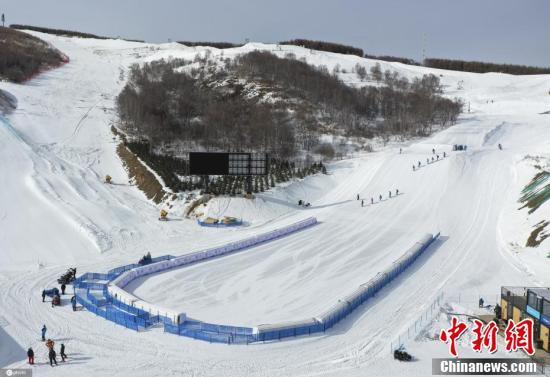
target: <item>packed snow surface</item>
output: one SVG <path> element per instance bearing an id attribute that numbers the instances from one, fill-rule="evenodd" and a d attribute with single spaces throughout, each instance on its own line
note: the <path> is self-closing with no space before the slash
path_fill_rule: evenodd
<path id="1" fill-rule="evenodd" d="M 255 200 L 219 197 L 208 204 L 209 214 L 243 217 L 248 226 L 228 229 L 202 228 L 176 211 L 170 214 L 174 221 L 158 222 L 158 208 L 131 184 L 115 150 L 117 142 L 109 128 L 116 120 L 114 99 L 123 86 L 130 64 L 177 56 L 191 59 L 208 48 L 191 48 L 175 44 L 152 45 L 116 40 L 77 39 L 34 33 L 70 56 L 71 62 L 22 85 L 0 82 L 0 88 L 17 99 L 17 110 L 0 118 L 0 246 L 2 261 L 0 268 L 0 366 L 24 367 L 24 350 L 33 345 L 38 362 L 33 371 L 40 376 L 108 375 L 131 376 L 174 375 L 213 376 L 399 375 L 422 376 L 431 374 L 431 357 L 447 357 L 445 344 L 418 340 L 409 351 L 419 357 L 419 362 L 406 364 L 391 360 L 390 343 L 416 320 L 442 291 L 449 297 L 496 297 L 502 285 L 550 285 L 549 242 L 543 243 L 536 249 L 522 247 L 535 222 L 550 216 L 548 203 L 529 217 L 517 202 L 522 189 L 537 172 L 526 156 L 550 157 L 550 116 L 549 75 L 513 76 L 502 74 L 472 74 L 381 62 L 382 68 L 395 70 L 410 79 L 431 72 L 441 77 L 447 97 L 461 97 L 469 108 L 456 125 L 424 139 L 395 143 L 329 165 L 329 174 L 310 177 L 258 195 Z M 239 325 L 253 325 L 310 317 L 322 311 L 393 262 L 424 234 L 441 231 L 442 237 L 411 269 L 377 296 L 325 334 L 279 342 L 241 346 L 212 344 L 162 333 L 161 328 L 135 333 L 84 311 L 72 312 L 68 305 L 54 309 L 41 302 L 40 290 L 54 285 L 57 277 L 68 267 L 77 266 L 79 272 L 100 271 L 135 261 L 144 253 L 179 255 L 233 241 L 283 226 L 309 216 L 316 216 L 321 224 L 297 234 L 225 257 L 139 279 L 129 287 L 135 295 L 206 321 Z M 239 48 L 223 50 L 224 58 L 261 48 L 282 56 L 290 52 L 314 65 L 339 66 L 349 72 L 357 62 L 369 69 L 377 61 L 299 48 L 251 43 Z M 46 348 L 39 340 L 41 324 L 49 326 L 48 337 L 66 345 L 69 362 L 54 368 L 45 365 Z M 353 73 L 340 75 L 349 85 L 363 85 Z M 467 144 L 467 152 L 452 152 L 452 144 Z M 441 160 L 426 166 L 434 147 Z M 296 206 L 300 198 L 313 204 L 307 209 Z M 105 174 L 113 176 L 113 186 L 102 183 Z M 420 161 L 422 167 L 413 173 L 412 165 Z M 364 208 L 356 198 L 357 194 L 366 201 Z M 445 314 L 437 320 L 447 325 Z M 214 57 L 222 51 L 210 48 Z"/>

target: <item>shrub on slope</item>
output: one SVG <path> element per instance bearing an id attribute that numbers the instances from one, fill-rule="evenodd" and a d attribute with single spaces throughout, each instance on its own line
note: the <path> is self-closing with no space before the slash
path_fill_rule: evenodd
<path id="1" fill-rule="evenodd" d="M 67 61 L 67 57 L 40 39 L 25 33 L 5 27 L 0 27 L 0 78 L 15 82 L 22 82 L 43 70 L 57 66 Z"/>

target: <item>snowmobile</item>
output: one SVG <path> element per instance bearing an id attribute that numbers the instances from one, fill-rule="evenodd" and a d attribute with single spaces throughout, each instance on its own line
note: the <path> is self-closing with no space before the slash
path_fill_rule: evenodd
<path id="1" fill-rule="evenodd" d="M 405 351 L 403 346 L 400 346 L 398 349 L 394 350 L 394 359 L 401 361 L 411 361 L 414 359 L 413 358 L 409 353 Z"/>
<path id="2" fill-rule="evenodd" d="M 138 262 L 139 265 L 146 265 L 151 263 L 152 262 L 152 258 L 150 252 L 149 252 L 141 258 Z"/>
<path id="3" fill-rule="evenodd" d="M 76 268 L 69 268 L 66 273 L 61 276 L 57 281 L 60 284 L 64 284 L 66 285 L 71 283 L 75 280 L 76 276 Z"/>

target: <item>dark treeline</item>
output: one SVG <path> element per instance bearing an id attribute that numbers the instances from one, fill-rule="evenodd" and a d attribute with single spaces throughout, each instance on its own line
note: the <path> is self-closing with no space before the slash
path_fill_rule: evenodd
<path id="1" fill-rule="evenodd" d="M 189 167 L 187 158 L 178 158 L 162 153 L 155 152 L 150 143 L 142 141 L 135 141 L 131 142 L 125 141 L 124 144 L 130 151 L 136 155 L 158 174 L 160 175 L 168 188 L 175 192 L 202 189 L 205 184 L 202 177 L 196 177 L 188 176 Z M 299 168 L 292 162 L 275 159 L 270 159 L 269 175 L 265 176 L 253 176 L 252 188 L 255 193 L 265 191 L 279 183 L 288 181 L 293 178 L 303 178 L 309 174 L 326 173 L 326 167 L 321 163 L 314 163 L 307 167 Z M 246 191 L 244 177 L 230 176 L 221 176 L 219 177 L 211 177 L 209 184 L 209 193 L 220 195 L 237 195 Z"/>
<path id="2" fill-rule="evenodd" d="M 174 69 L 184 67 L 190 62 L 180 60 L 151 62 L 142 66 L 135 65 L 131 68 L 128 83 L 118 97 L 117 102 L 121 128 L 131 137 L 148 141 L 156 150 L 175 143 L 185 150 L 234 151 L 248 151 L 269 152 L 275 159 L 290 160 L 301 150 L 312 150 L 319 146 L 319 134 L 325 132 L 354 136 L 423 135 L 429 133 L 435 124 L 446 126 L 455 122 L 462 108 L 461 102 L 442 98 L 439 77 L 428 75 L 410 81 L 394 72 L 371 71 L 371 77 L 386 85 L 356 89 L 345 84 L 325 67 L 314 67 L 292 57 L 280 58 L 268 52 L 254 51 L 237 57 L 232 61 L 226 60 L 223 69 L 204 57 L 201 69 Z M 261 91 L 279 100 L 264 101 Z M 248 85 L 256 85 L 251 91 Z"/>
<path id="3" fill-rule="evenodd" d="M 498 72 L 516 75 L 523 75 L 546 74 L 550 74 L 550 68 L 508 64 L 501 64 L 473 61 L 469 61 L 445 59 L 440 59 L 430 58 L 424 60 L 424 65 L 428 67 L 444 69 L 449 70 L 470 72 L 479 73 Z"/>
<path id="4" fill-rule="evenodd" d="M 199 46 L 204 46 L 222 49 L 232 48 L 239 47 L 243 46 L 243 44 L 237 44 L 229 42 L 225 42 L 193 41 L 177 41 L 177 43 L 185 45 L 190 47 Z"/>
<path id="5" fill-rule="evenodd" d="M 89 33 L 58 29 L 28 25 L 12 24 L 11 23 L 10 28 L 14 29 L 25 30 L 30 30 L 50 34 L 61 36 L 76 37 L 83 38 L 104 39 L 102 40 L 111 39 L 118 39 L 109 37 L 101 36 Z M 145 40 L 133 39 L 122 39 L 131 42 L 139 42 L 143 43 Z"/>
<path id="6" fill-rule="evenodd" d="M 367 58 L 373 59 L 390 62 L 398 62 L 409 65 L 416 65 L 420 67 L 421 63 L 409 58 L 391 56 L 389 55 L 373 55 L 365 54 L 364 57 Z"/>
<path id="7" fill-rule="evenodd" d="M 279 44 L 286 45 L 291 45 L 302 46 L 310 49 L 331 52 L 343 54 L 354 55 L 358 56 L 363 57 L 363 51 L 361 48 L 335 43 L 323 41 L 319 41 L 303 39 L 294 39 L 292 40 L 279 42 Z"/>
<path id="8" fill-rule="evenodd" d="M 13 82 L 23 82 L 46 68 L 58 66 L 67 59 L 58 51 L 52 48 L 45 42 L 40 39 L 25 33 L 5 27 L 0 27 L 0 77 L 1 77 Z"/>
<path id="9" fill-rule="evenodd" d="M 100 36 L 93 34 L 81 32 L 58 29 L 28 25 L 15 24 L 11 24 L 9 28 L 24 30 L 30 30 L 44 33 L 57 35 L 64 36 L 79 37 L 84 38 L 105 39 L 109 39 L 106 37 Z"/>

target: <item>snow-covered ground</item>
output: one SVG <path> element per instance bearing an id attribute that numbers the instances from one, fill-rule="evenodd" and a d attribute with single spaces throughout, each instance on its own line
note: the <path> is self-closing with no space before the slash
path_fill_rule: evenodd
<path id="1" fill-rule="evenodd" d="M 217 198 L 208 205 L 208 213 L 241 217 L 249 224 L 244 228 L 208 229 L 172 213 L 174 221 L 158 222 L 158 208 L 131 184 L 115 152 L 116 142 L 109 128 L 115 118 L 114 99 L 122 87 L 129 64 L 173 56 L 191 59 L 205 48 L 189 48 L 175 44 L 153 45 L 111 40 L 76 39 L 33 33 L 53 44 L 72 59 L 68 65 L 46 73 L 23 86 L 1 82 L 0 87 L 17 98 L 18 110 L 0 120 L 0 246 L 2 261 L 0 268 L 0 342 L 11 345 L 8 353 L 0 345 L 0 365 L 24 366 L 24 354 L 14 356 L 15 343 L 22 350 L 32 345 L 37 353 L 36 375 L 53 376 L 94 375 L 292 376 L 393 375 L 423 376 L 431 374 L 431 357 L 447 357 L 446 345 L 422 337 L 408 344 L 410 352 L 419 356 L 419 362 L 406 364 L 393 361 L 389 352 L 391 340 L 416 321 L 442 291 L 449 297 L 496 297 L 502 285 L 550 285 L 549 240 L 534 249 L 522 248 L 534 222 L 516 201 L 534 173 L 525 156 L 550 157 L 550 115 L 540 115 L 550 109 L 550 75 L 518 76 L 453 72 L 381 62 L 382 68 L 395 70 L 409 78 L 431 72 L 440 75 L 448 96 L 462 98 L 472 107 L 455 126 L 425 139 L 392 146 L 329 165 L 329 175 L 311 177 L 257 196 L 256 200 Z M 146 252 L 177 255 L 244 238 L 309 216 L 316 216 L 321 224 L 295 235 L 230 256 L 157 275 L 131 283 L 134 294 L 207 321 L 247 325 L 305 318 L 319 312 L 390 264 L 425 233 L 441 231 L 442 239 L 401 278 L 325 334 L 280 342 L 242 346 L 211 344 L 166 334 L 157 328 L 136 334 L 84 311 L 73 313 L 68 306 L 53 309 L 40 301 L 41 289 L 52 286 L 66 268 L 77 265 L 79 272 L 100 271 L 135 261 Z M 286 46 L 251 44 L 223 51 L 226 58 L 258 47 L 282 55 L 291 52 L 315 65 L 340 66 L 350 72 L 356 62 L 370 68 L 376 61 Z M 45 348 L 38 338 L 43 323 L 49 327 L 48 337 L 66 344 L 70 362 L 56 368 L 45 367 Z M 432 158 L 432 147 L 449 157 L 426 167 L 426 158 Z M 550 218 L 548 202 L 535 213 L 537 218 Z M 467 152 L 452 152 L 452 144 L 468 144 Z M 363 85 L 350 73 L 341 75 L 350 84 Z M 312 203 L 312 207 L 304 210 L 296 205 L 298 198 Z M 104 185 L 103 176 L 110 174 L 117 185 Z M 400 196 L 388 199 L 388 190 L 400 189 Z M 367 200 L 364 208 L 354 199 L 358 193 Z M 433 326 L 448 323 L 444 313 Z M 412 164 L 422 161 L 422 169 L 412 172 Z"/>

